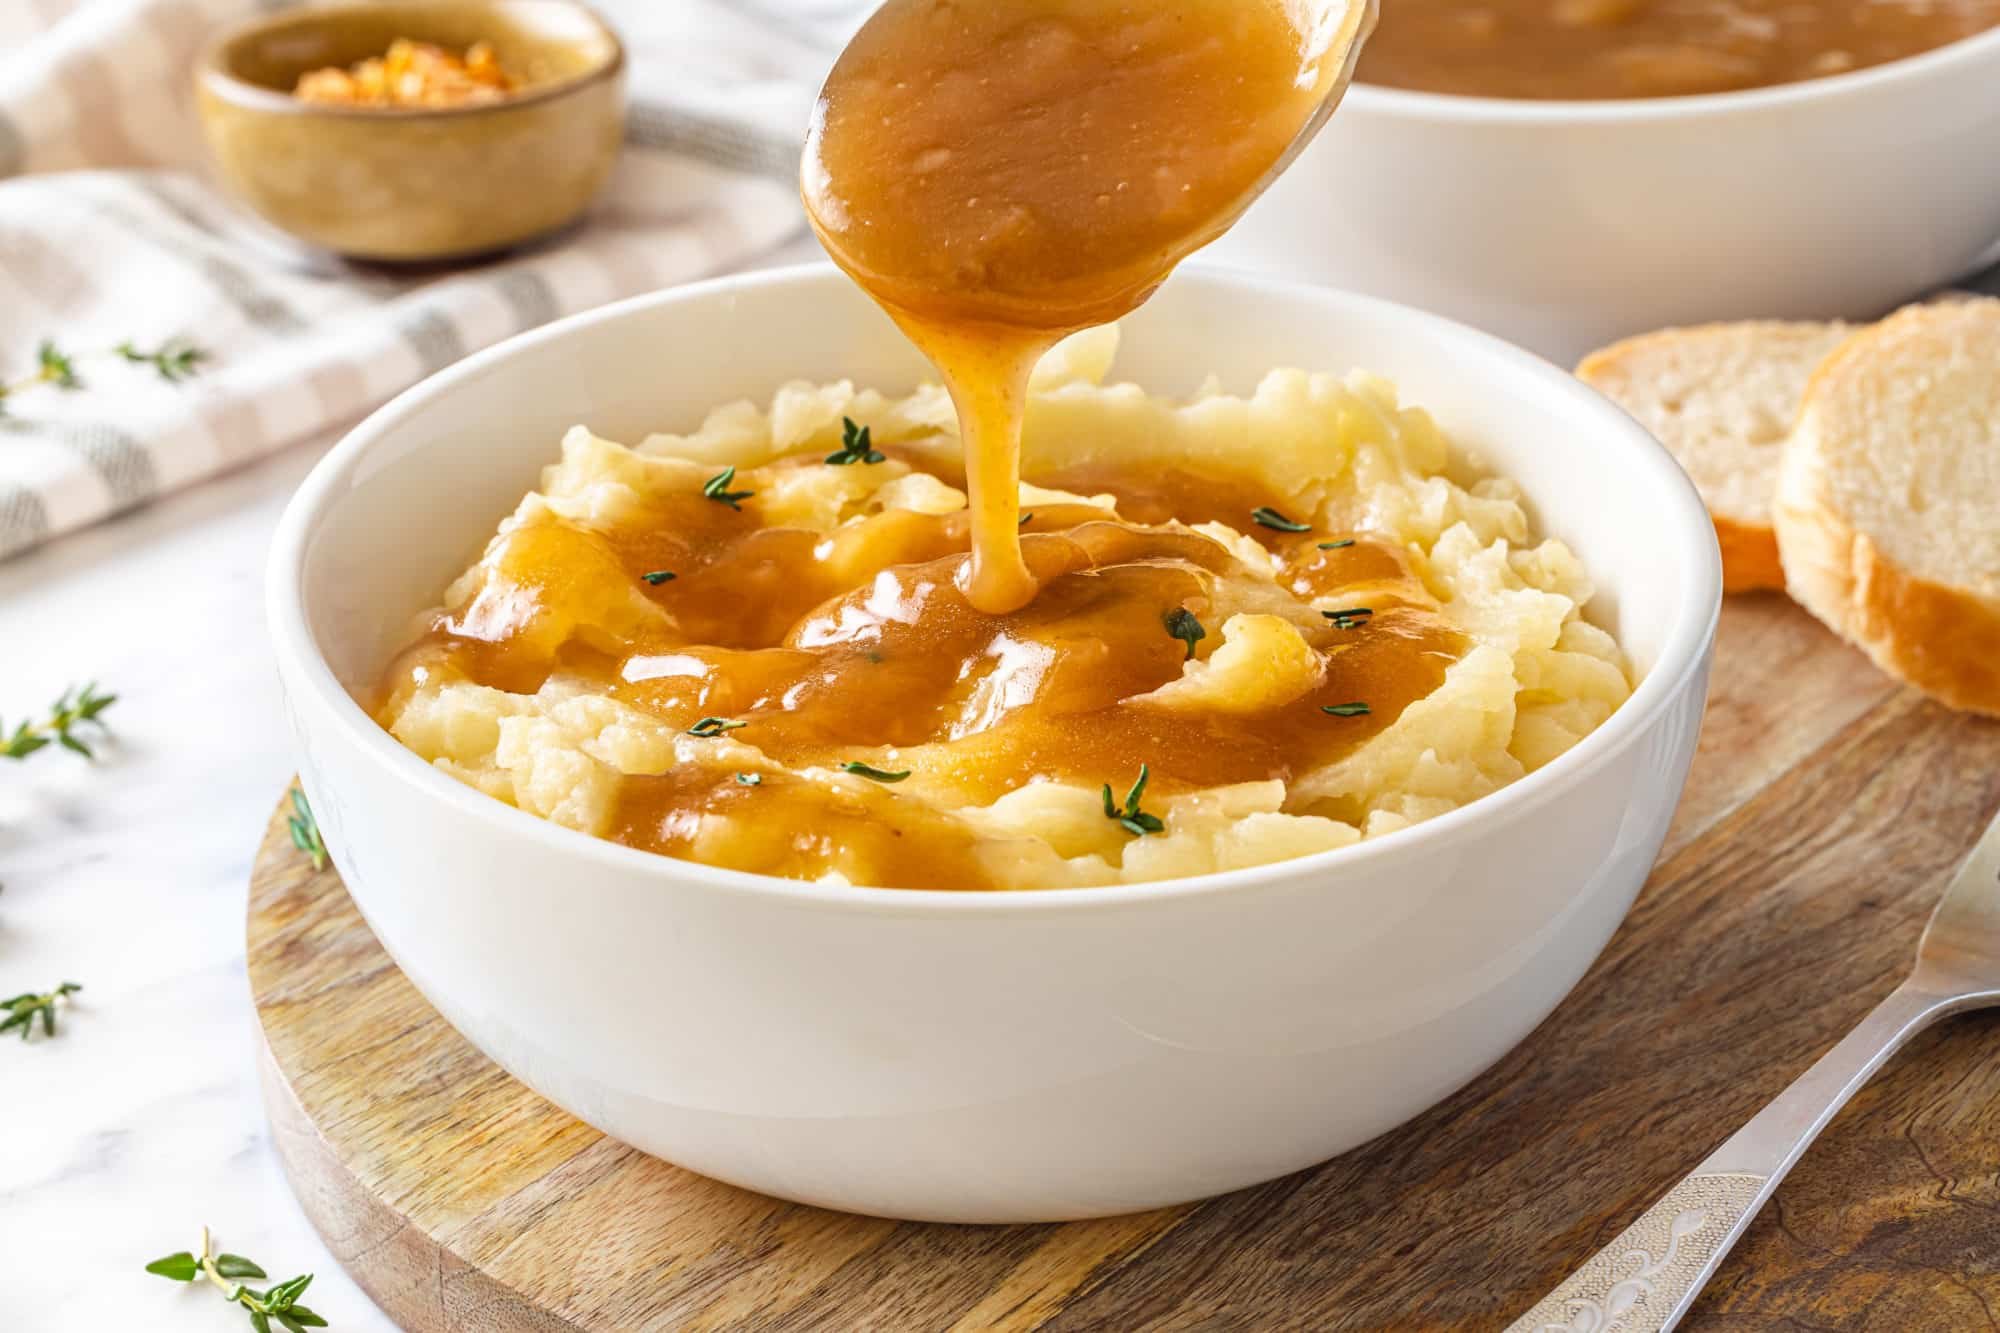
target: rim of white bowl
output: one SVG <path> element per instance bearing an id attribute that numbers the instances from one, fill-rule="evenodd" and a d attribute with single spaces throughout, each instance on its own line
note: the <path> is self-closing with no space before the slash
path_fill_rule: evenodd
<path id="1" fill-rule="evenodd" d="M 1343 96 L 1343 105 L 1404 119 L 1551 126 L 1701 119 L 1870 94 L 1883 88 L 1921 81 L 1947 69 L 2000 55 L 2000 25 L 1928 51 L 1850 72 L 1784 84 L 1725 92 L 1646 98 L 1575 99 L 1519 99 L 1425 91 L 1373 85 L 1356 79 Z"/>
<path id="2" fill-rule="evenodd" d="M 840 885 L 755 874 L 635 849 L 541 819 L 450 778 L 395 741 L 347 692 L 320 653 L 304 614 L 304 553 L 323 513 L 339 495 L 376 439 L 421 407 L 530 346 L 563 338 L 579 327 L 622 318 L 635 310 L 761 286 L 849 281 L 829 263 L 810 263 L 698 282 L 633 297 L 564 318 L 482 350 L 405 390 L 352 428 L 315 466 L 287 505 L 275 531 L 266 581 L 267 615 L 282 671 L 314 693 L 351 742 L 379 766 L 384 776 L 489 824 L 497 836 L 536 839 L 589 861 L 661 877 L 664 889 L 696 885 L 721 892 L 761 894 L 803 907 L 903 916 L 1142 910 L 1144 905 L 1244 890 L 1283 880 L 1315 878 L 1411 853 L 1424 844 L 1468 842 L 1484 827 L 1549 801 L 1578 786 L 1646 731 L 1700 669 L 1718 626 L 1722 597 L 1720 555 L 1710 518 L 1686 473 L 1641 425 L 1564 370 L 1493 335 L 1415 308 L 1357 293 L 1195 264 L 1178 275 L 1252 296 L 1333 302 L 1371 320 L 1415 322 L 1555 394 L 1572 398 L 1583 411 L 1600 419 L 1606 437 L 1626 440 L 1636 466 L 1651 472 L 1659 504 L 1679 510 L 1677 525 L 1687 533 L 1682 608 L 1653 665 L 1627 700 L 1599 727 L 1544 767 L 1452 811 L 1400 830 L 1324 852 L 1248 868 L 1132 884 L 979 891 Z"/>

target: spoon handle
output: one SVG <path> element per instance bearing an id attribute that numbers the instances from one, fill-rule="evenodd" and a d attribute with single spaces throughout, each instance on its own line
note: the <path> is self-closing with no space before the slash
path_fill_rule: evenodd
<path id="1" fill-rule="evenodd" d="M 1814 1065 L 1612 1241 L 1507 1328 L 1507 1333 L 1598 1333 L 1615 1327 L 1619 1333 L 1663 1333 L 1676 1325 L 1752 1219 L 1808 1145 L 1863 1084 L 1910 1038 L 1940 1017 L 1978 1002 L 1919 989 L 1906 981 Z"/>

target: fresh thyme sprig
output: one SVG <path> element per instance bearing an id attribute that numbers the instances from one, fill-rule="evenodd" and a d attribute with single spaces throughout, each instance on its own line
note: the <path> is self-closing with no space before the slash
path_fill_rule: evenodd
<path id="1" fill-rule="evenodd" d="M 27 1041 L 34 1029 L 36 1017 L 40 1017 L 44 1036 L 50 1038 L 57 1036 L 56 1009 L 73 993 L 83 988 L 78 983 L 64 982 L 47 993 L 28 992 L 0 1002 L 0 1035 L 17 1030 L 22 1041 Z"/>
<path id="2" fill-rule="evenodd" d="M 761 773 L 747 772 L 739 771 L 734 774 L 734 779 L 738 784 L 746 786 L 760 786 L 763 780 Z"/>
<path id="3" fill-rule="evenodd" d="M 32 388 L 45 386 L 65 391 L 78 391 L 86 386 L 76 367 L 81 360 L 115 357 L 129 363 L 152 366 L 157 374 L 168 383 L 177 384 L 193 376 L 210 356 L 206 351 L 186 340 L 175 338 L 148 352 L 127 340 L 108 350 L 79 354 L 67 352 L 53 340 L 44 339 L 36 347 L 36 372 L 13 381 L 0 381 L 0 413 L 4 413 L 6 400 Z"/>
<path id="4" fill-rule="evenodd" d="M 1102 786 L 1103 811 L 1106 817 L 1114 821 L 1135 837 L 1163 831 L 1165 825 L 1159 818 L 1140 809 L 1140 802 L 1149 779 L 1149 766 L 1142 763 L 1136 780 L 1125 796 L 1122 808 L 1115 804 L 1111 786 L 1107 783 Z"/>
<path id="5" fill-rule="evenodd" d="M 1179 607 L 1163 616 L 1163 623 L 1167 633 L 1172 637 L 1183 641 L 1186 646 L 1186 660 L 1192 660 L 1196 654 L 1196 643 L 1207 636 L 1207 632 L 1195 615 L 1185 607 Z"/>
<path id="6" fill-rule="evenodd" d="M 664 583 L 675 580 L 678 576 L 675 572 L 667 570 L 656 570 L 641 574 L 643 581 L 652 586 L 658 586 Z"/>
<path id="7" fill-rule="evenodd" d="M 1371 623 L 1373 611 L 1368 607 L 1353 607 L 1321 612 L 1323 616 L 1333 622 L 1334 628 L 1345 631 L 1349 631 L 1365 627 Z"/>
<path id="8" fill-rule="evenodd" d="M 843 771 L 883 783 L 894 783 L 902 781 L 911 776 L 911 770 L 889 771 L 879 769 L 858 761 L 842 761 L 839 766 Z"/>
<path id="9" fill-rule="evenodd" d="M 315 871 L 324 871 L 328 865 L 328 854 L 314 815 L 302 788 L 296 785 L 291 788 L 290 798 L 294 813 L 288 817 L 288 827 L 292 844 L 309 858 Z"/>
<path id="10" fill-rule="evenodd" d="M 1256 523 L 1269 529 L 1292 533 L 1306 532 L 1310 530 L 1311 524 L 1298 523 L 1290 519 L 1274 508 L 1265 506 L 1253 510 L 1251 516 Z"/>
<path id="11" fill-rule="evenodd" d="M 1364 702 L 1352 702 L 1334 705 L 1321 705 L 1321 711 L 1327 714 L 1340 717 L 1348 717 L 1368 715 L 1371 711 L 1369 705 Z"/>
<path id="12" fill-rule="evenodd" d="M 872 447 L 871 428 L 858 426 L 851 418 L 843 417 L 843 439 L 841 449 L 825 458 L 824 462 L 829 465 L 840 466 L 856 464 L 873 464 L 883 462 L 886 456 Z"/>
<path id="13" fill-rule="evenodd" d="M 82 382 L 75 371 L 72 358 L 60 350 L 52 341 L 44 340 L 37 347 L 38 372 L 30 383 L 47 383 L 66 391 L 73 391 L 82 388 Z"/>
<path id="14" fill-rule="evenodd" d="M 700 718 L 686 733 L 699 738 L 712 738 L 722 735 L 724 732 L 749 725 L 745 721 L 713 716 Z"/>
<path id="15" fill-rule="evenodd" d="M 1338 539 L 1320 542 L 1316 544 L 1318 549 L 1327 550 L 1347 548 L 1355 545 L 1355 539 L 1351 538 Z"/>
<path id="16" fill-rule="evenodd" d="M 209 359 L 209 353 L 183 339 L 170 339 L 152 351 L 145 351 L 129 341 L 122 342 L 114 349 L 115 353 L 127 362 L 152 366 L 162 379 L 171 384 L 176 384 L 196 374 L 201 363 Z"/>
<path id="17" fill-rule="evenodd" d="M 328 1327 L 326 1319 L 297 1302 L 314 1278 L 309 1272 L 261 1291 L 248 1287 L 241 1279 L 266 1279 L 267 1272 L 256 1263 L 239 1255 L 214 1253 L 209 1228 L 202 1227 L 199 1255 L 187 1251 L 177 1252 L 144 1265 L 146 1271 L 171 1280 L 191 1283 L 205 1279 L 223 1293 L 225 1299 L 245 1309 L 256 1333 L 272 1333 L 272 1320 L 290 1333 L 301 1333 L 308 1327 Z"/>
<path id="18" fill-rule="evenodd" d="M 23 719 L 10 733 L 0 726 L 0 757 L 22 760 L 53 742 L 87 759 L 95 758 L 92 749 L 77 733 L 77 729 L 87 724 L 108 735 L 108 730 L 99 715 L 118 700 L 116 694 L 99 694 L 95 682 L 80 687 L 72 686 L 64 691 L 50 708 L 47 716 L 39 721 Z"/>
<path id="19" fill-rule="evenodd" d="M 704 483 L 702 493 L 706 497 L 728 505 L 731 509 L 741 511 L 740 501 L 755 494 L 752 490 L 730 491 L 726 489 L 735 479 L 736 467 L 731 465 Z"/>

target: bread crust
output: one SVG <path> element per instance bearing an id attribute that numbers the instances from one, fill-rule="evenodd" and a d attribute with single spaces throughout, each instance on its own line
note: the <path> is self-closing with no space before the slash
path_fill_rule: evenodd
<path id="1" fill-rule="evenodd" d="M 1782 565 L 1777 535 L 1773 527 L 1745 523 L 1711 513 L 1722 556 L 1724 592 L 1732 594 L 1763 590 L 1783 590 L 1786 586 L 1786 575 Z"/>
<path id="2" fill-rule="evenodd" d="M 2000 718 L 2000 603 L 1971 591 L 1915 575 L 1884 554 L 1867 532 L 1860 531 L 1828 502 L 1822 471 L 1828 464 L 1815 441 L 1815 399 L 1853 360 L 1871 355 L 1874 340 L 1914 317 L 1912 308 L 1850 338 L 1821 362 L 1807 389 L 1798 425 L 1786 446 L 1774 509 L 1774 525 L 1787 587 L 1793 598 L 1840 636 L 1860 647 L 1880 669 L 1954 708 Z"/>
<path id="3" fill-rule="evenodd" d="M 1703 349 L 1719 339 L 1785 339 L 1826 332 L 1846 332 L 1842 324 L 1793 321 L 1743 321 L 1711 323 L 1663 329 L 1629 337 L 1587 354 L 1576 367 L 1575 375 L 1613 400 L 1652 430 L 1642 408 L 1636 404 L 1633 386 L 1646 386 L 1649 374 L 1634 363 L 1667 350 L 1686 350 L 1692 359 L 1704 360 Z M 1756 513 L 1723 513 L 1708 485 L 1696 481 L 1713 521 L 1722 555 L 1724 591 L 1731 594 L 1765 590 L 1783 590 L 1786 585 L 1775 529 L 1766 508 Z M 1685 470 L 1693 470 L 1674 444 L 1663 440 Z M 1746 470 L 1754 466 L 1746 454 L 1741 461 Z"/>

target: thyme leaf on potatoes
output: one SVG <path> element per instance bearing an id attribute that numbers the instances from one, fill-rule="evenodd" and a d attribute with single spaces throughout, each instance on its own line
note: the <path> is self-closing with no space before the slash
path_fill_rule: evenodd
<path id="1" fill-rule="evenodd" d="M 1111 786 L 1107 783 L 1102 786 L 1103 813 L 1135 837 L 1164 831 L 1164 823 L 1158 817 L 1143 811 L 1140 805 L 1150 774 L 1148 765 L 1142 763 L 1136 780 L 1126 794 L 1122 806 L 1115 804 Z"/>
<path id="2" fill-rule="evenodd" d="M 839 766 L 842 771 L 883 783 L 894 783 L 902 781 L 911 776 L 911 770 L 889 771 L 879 769 L 858 761 L 843 761 Z"/>
<path id="3" fill-rule="evenodd" d="M 824 463 L 835 466 L 843 466 L 855 464 L 873 464 L 883 462 L 886 456 L 872 447 L 871 428 L 859 426 L 850 418 L 843 416 L 843 438 L 841 450 L 825 457 Z"/>
<path id="4" fill-rule="evenodd" d="M 1170 636 L 1184 642 L 1186 647 L 1186 660 L 1192 660 L 1196 654 L 1196 644 L 1207 636 L 1207 632 L 1195 615 L 1185 607 L 1179 607 L 1167 613 L 1163 618 L 1164 627 Z"/>
<path id="5" fill-rule="evenodd" d="M 727 505 L 734 510 L 741 511 L 740 501 L 756 494 L 751 490 L 730 491 L 726 489 L 735 479 L 736 467 L 732 464 L 705 482 L 701 491 L 705 497 Z"/>
<path id="6" fill-rule="evenodd" d="M 1363 627 L 1370 623 L 1373 613 L 1370 607 L 1355 607 L 1335 610 L 1322 611 L 1322 615 L 1333 623 L 1336 629 L 1351 630 Z"/>
<path id="7" fill-rule="evenodd" d="M 1270 529 L 1291 533 L 1308 532 L 1311 525 L 1293 521 L 1275 508 L 1264 506 L 1253 510 L 1251 516 L 1256 523 Z"/>

